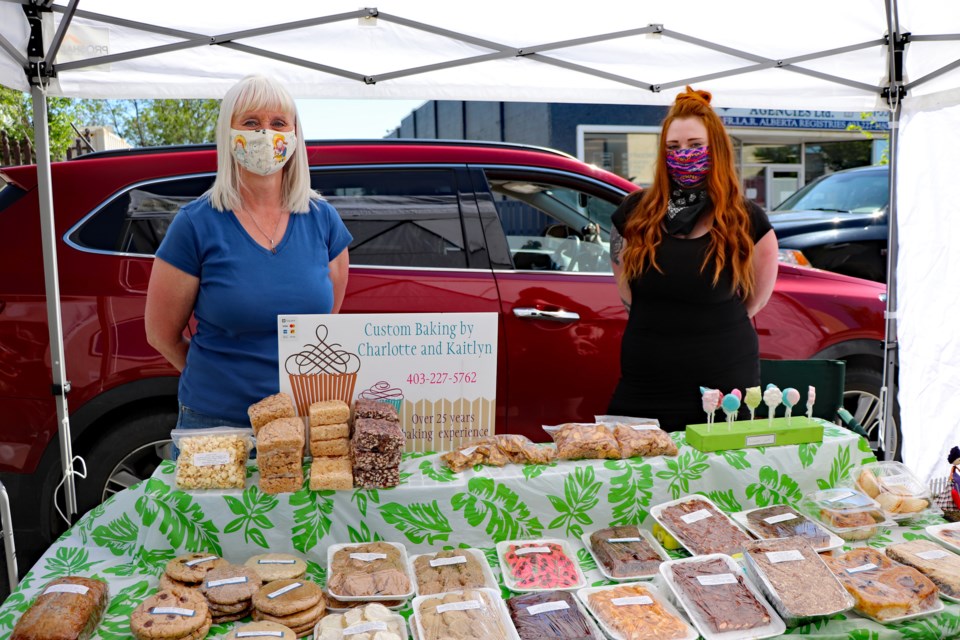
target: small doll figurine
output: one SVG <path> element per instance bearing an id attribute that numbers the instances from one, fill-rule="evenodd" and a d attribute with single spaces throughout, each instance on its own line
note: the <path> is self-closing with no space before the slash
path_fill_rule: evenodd
<path id="1" fill-rule="evenodd" d="M 952 501 L 955 507 L 960 511 L 960 447 L 955 446 L 950 451 L 948 455 L 948 462 L 951 466 L 949 484 Z"/>

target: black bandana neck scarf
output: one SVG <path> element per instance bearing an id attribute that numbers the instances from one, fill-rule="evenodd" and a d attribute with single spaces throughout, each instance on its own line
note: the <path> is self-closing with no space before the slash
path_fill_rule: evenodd
<path id="1" fill-rule="evenodd" d="M 664 226 L 667 233 L 671 235 L 689 235 L 693 230 L 701 214 L 708 209 L 711 203 L 706 187 L 702 185 L 694 188 L 683 188 L 672 182 L 666 217 L 664 219 Z"/>

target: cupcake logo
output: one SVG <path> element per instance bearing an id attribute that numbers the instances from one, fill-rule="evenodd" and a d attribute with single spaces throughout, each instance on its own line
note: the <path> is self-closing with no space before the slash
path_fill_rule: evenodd
<path id="1" fill-rule="evenodd" d="M 340 343 L 328 343 L 329 331 L 326 325 L 320 324 L 315 330 L 316 344 L 307 344 L 303 350 L 288 357 L 283 365 L 289 377 L 299 415 L 307 415 L 310 404 L 318 401 L 338 399 L 350 404 L 352 400 L 357 376 L 361 363 L 358 356 L 341 348 Z"/>
<path id="2" fill-rule="evenodd" d="M 401 405 L 404 397 L 401 389 L 394 387 L 387 381 L 379 381 L 369 388 L 361 392 L 358 397 L 365 400 L 370 400 L 387 403 L 393 405 L 398 412 L 401 410 Z"/>

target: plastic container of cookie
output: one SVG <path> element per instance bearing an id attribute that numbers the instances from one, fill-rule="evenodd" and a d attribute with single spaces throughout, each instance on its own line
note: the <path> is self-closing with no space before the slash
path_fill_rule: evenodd
<path id="1" fill-rule="evenodd" d="M 935 505 L 932 494 L 928 486 L 917 478 L 904 464 L 894 461 L 881 461 L 866 464 L 852 469 L 848 476 L 846 484 L 862 492 L 877 502 L 889 519 L 897 522 L 942 513 Z"/>
<path id="2" fill-rule="evenodd" d="M 925 527 L 926 534 L 933 540 L 951 550 L 960 554 L 960 522 L 944 523 Z"/>
<path id="3" fill-rule="evenodd" d="M 651 533 L 632 525 L 630 526 L 612 527 L 582 534 L 581 541 L 596 563 L 598 569 L 606 579 L 619 582 L 651 579 L 658 575 L 660 563 L 671 558 Z M 599 544 L 609 547 L 597 549 L 595 543 L 599 537 Z"/>
<path id="4" fill-rule="evenodd" d="M 577 561 L 577 554 L 565 540 L 557 539 L 539 539 L 535 540 L 523 540 L 501 541 L 496 546 L 503 583 L 511 591 L 522 592 L 575 590 L 586 586 L 586 579 Z"/>
<path id="5" fill-rule="evenodd" d="M 673 603 L 687 612 L 693 624 L 705 640 L 735 640 L 760 639 L 778 636 L 786 632 L 786 625 L 755 584 L 747 577 L 734 559 L 727 554 L 711 554 L 664 562 L 660 568 L 660 577 L 669 590 L 669 597 Z M 719 631 L 720 626 L 732 626 L 728 631 Z"/>
<path id="6" fill-rule="evenodd" d="M 343 602 L 376 602 L 406 600 L 414 595 L 413 579 L 409 571 L 409 562 L 405 546 L 399 543 L 381 541 L 370 543 L 344 543 L 330 545 L 327 552 L 327 591 L 332 597 Z M 357 594 L 356 591 L 367 591 L 372 593 Z"/>
<path id="7" fill-rule="evenodd" d="M 611 618 L 611 612 L 622 611 L 621 624 L 639 624 L 648 634 L 641 637 L 669 640 L 696 640 L 700 635 L 655 583 L 644 582 L 581 588 L 577 593 L 577 597 L 599 624 L 605 635 L 612 640 L 629 640 L 628 636 L 615 628 L 617 621 Z M 605 606 L 599 606 L 602 600 Z"/>
<path id="8" fill-rule="evenodd" d="M 314 640 L 351 640 L 359 634 L 367 634 L 371 637 L 378 633 L 393 633 L 403 640 L 408 637 L 409 631 L 407 620 L 393 610 L 384 611 L 378 607 L 383 603 L 364 603 L 360 606 L 338 613 L 329 613 L 319 620 L 314 628 Z"/>
<path id="9" fill-rule="evenodd" d="M 807 539 L 817 552 L 825 552 L 842 547 L 844 543 L 843 539 L 789 505 L 775 505 L 733 513 L 731 517 L 757 539 L 768 539 L 784 537 L 799 536 Z"/>
<path id="10" fill-rule="evenodd" d="M 483 588 L 414 597 L 412 605 L 414 624 L 418 640 L 442 640 L 448 638 L 459 638 L 463 640 L 520 640 L 499 590 Z"/>
<path id="11" fill-rule="evenodd" d="M 229 489 L 244 489 L 246 482 L 246 467 L 254 442 L 252 428 L 217 427 L 205 429 L 175 429 L 171 431 L 171 438 L 179 453 L 176 463 L 175 482 L 178 489 L 186 490 Z"/>
<path id="12" fill-rule="evenodd" d="M 414 581 L 415 596 L 429 595 L 468 588 L 487 588 L 498 589 L 499 585 L 483 552 L 477 549 L 468 548 L 433 553 L 417 554 L 410 557 L 409 572 Z M 454 579 L 460 582 L 459 586 L 448 588 Z M 435 574 L 429 576 L 423 575 L 423 571 Z M 419 565 L 421 572 L 417 571 Z"/>
<path id="13" fill-rule="evenodd" d="M 326 603 L 326 610 L 331 613 L 344 613 L 361 607 L 371 602 L 369 601 L 357 600 L 345 601 L 336 599 L 325 590 L 324 595 Z M 409 599 L 397 600 L 376 601 L 382 605 L 393 611 L 397 612 L 401 611 L 409 605 Z"/>
<path id="14" fill-rule="evenodd" d="M 833 488 L 808 493 L 801 502 L 801 509 L 813 519 L 846 541 L 866 540 L 876 534 L 879 527 L 886 526 L 894 526 L 894 522 L 888 518 L 877 502 L 858 490 L 846 488 Z"/>
<path id="15" fill-rule="evenodd" d="M 750 536 L 742 529 L 710 499 L 703 495 L 695 494 L 655 505 L 650 508 L 650 513 L 663 529 L 680 543 L 693 555 L 701 555 L 713 553 L 735 554 L 740 552 L 744 544 L 751 540 Z"/>
<path id="16" fill-rule="evenodd" d="M 584 636 L 578 633 L 572 637 L 581 638 L 588 637 L 594 640 L 605 640 L 606 636 L 580 600 L 573 592 L 546 592 L 518 594 L 505 602 L 508 612 L 521 640 L 525 640 L 522 632 L 523 624 L 518 624 L 521 615 L 519 611 L 524 610 L 532 616 L 531 621 L 535 621 L 541 615 L 548 619 L 535 625 L 536 631 L 530 635 L 537 639 L 545 637 L 537 627 L 547 626 L 552 633 L 551 637 L 562 640 L 572 634 L 563 634 L 562 630 L 557 628 L 557 624 L 564 624 L 546 615 L 551 612 L 569 608 L 568 597 L 584 621 L 588 634 Z M 528 604 L 522 603 L 517 607 L 517 600 L 541 599 L 537 604 Z"/>

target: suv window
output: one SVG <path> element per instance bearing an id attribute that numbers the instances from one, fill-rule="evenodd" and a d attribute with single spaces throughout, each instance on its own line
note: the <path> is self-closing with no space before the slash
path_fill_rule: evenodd
<path id="1" fill-rule="evenodd" d="M 487 179 L 510 250 L 515 269 L 602 273 L 612 272 L 609 257 L 609 232 L 611 216 L 617 208 L 614 203 L 570 184 L 562 184 L 550 180 L 548 176 L 511 176 L 495 171 L 487 171 Z"/>
<path id="2" fill-rule="evenodd" d="M 336 208 L 354 238 L 349 248 L 351 264 L 357 265 L 441 268 L 464 268 L 468 267 L 454 170 L 448 169 L 396 170 L 388 169 L 315 171 L 312 176 L 312 185 Z"/>
<path id="3" fill-rule="evenodd" d="M 889 200 L 889 180 L 887 171 L 856 171 L 832 174 L 819 179 L 801 189 L 775 208 L 775 211 L 806 210 L 834 211 L 844 213 L 869 213 L 878 211 L 886 207 Z"/>

